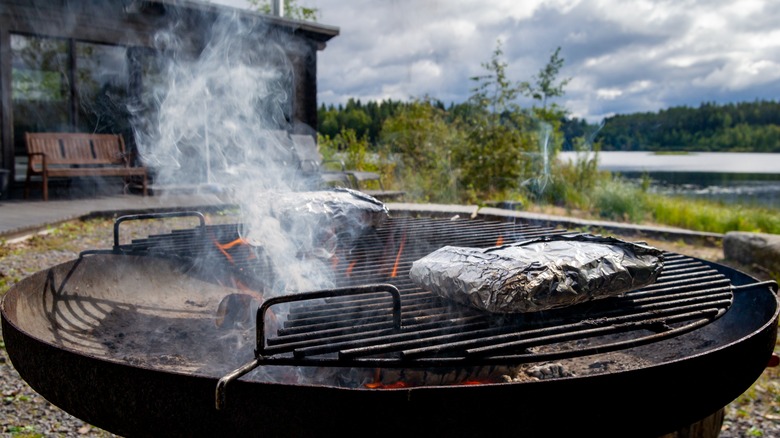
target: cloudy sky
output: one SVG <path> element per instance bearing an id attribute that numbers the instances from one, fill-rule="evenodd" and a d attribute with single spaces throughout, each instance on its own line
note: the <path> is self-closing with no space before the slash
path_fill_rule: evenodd
<path id="1" fill-rule="evenodd" d="M 352 97 L 367 100 L 395 99 L 402 100 L 428 95 L 448 103 L 466 100 L 474 83 L 468 78 L 485 72 L 481 64 L 489 60 L 500 39 L 511 79 L 530 82 L 558 46 L 565 61 L 560 78 L 571 78 L 563 97 L 555 100 L 572 115 L 595 122 L 613 114 L 652 111 L 678 105 L 697 106 L 703 102 L 721 103 L 780 99 L 780 8 L 775 0 L 490 0 L 298 0 L 298 4 L 318 9 L 318 23 L 340 27 L 340 32 L 319 55 L 318 75 L 319 103 L 338 104 Z M 246 0 L 212 0 L 238 7 L 246 6 Z"/>

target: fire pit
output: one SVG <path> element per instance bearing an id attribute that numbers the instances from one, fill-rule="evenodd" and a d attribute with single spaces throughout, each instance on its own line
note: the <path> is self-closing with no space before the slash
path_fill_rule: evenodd
<path id="1" fill-rule="evenodd" d="M 654 284 L 618 297 L 533 314 L 497 316 L 451 303 L 415 286 L 407 275 L 412 262 L 445 245 L 484 247 L 566 232 L 518 223 L 471 219 L 454 220 L 396 214 L 358 237 L 343 238 L 328 260 L 336 287 L 275 298 L 263 297 L 265 291 L 282 281 L 269 268 L 274 255 L 248 251 L 240 238 L 241 224 L 206 225 L 122 243 L 121 223 L 144 216 L 117 220 L 113 249 L 85 252 L 76 260 L 34 274 L 9 290 L 2 303 L 3 332 L 9 356 L 22 377 L 38 392 L 68 412 L 99 427 L 126 436 L 259 434 L 278 436 L 307 436 L 329 432 L 352 436 L 377 433 L 423 435 L 557 435 L 658 436 L 697 421 L 717 411 L 747 389 L 763 371 L 774 348 L 778 315 L 776 285 L 759 281 L 731 268 L 667 252 L 663 271 Z M 284 320 L 275 317 L 278 308 L 284 309 Z"/>

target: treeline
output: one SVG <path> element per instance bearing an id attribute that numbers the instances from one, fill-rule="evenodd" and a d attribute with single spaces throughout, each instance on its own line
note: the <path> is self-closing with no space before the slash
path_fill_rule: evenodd
<path id="1" fill-rule="evenodd" d="M 395 101 L 367 102 L 351 99 L 344 105 L 319 107 L 319 146 L 325 162 L 343 163 L 350 169 L 378 172 L 382 175 L 384 189 L 402 190 L 406 201 L 482 205 L 498 201 L 519 201 L 520 205 L 545 204 L 558 206 L 611 220 L 661 223 L 679 227 L 724 233 L 735 229 L 776 233 L 780 226 L 775 211 L 712 206 L 688 200 L 673 200 L 651 193 L 646 185 L 628 184 L 620 175 L 598 170 L 598 154 L 577 154 L 573 162 L 554 159 L 557 151 L 600 146 L 604 150 L 626 149 L 770 150 L 777 151 L 778 105 L 771 101 L 720 106 L 706 103 L 699 108 L 672 108 L 656 113 L 615 116 L 598 125 L 571 117 L 551 99 L 561 96 L 568 80 L 557 77 L 562 60 L 557 49 L 546 65 L 531 81 L 515 82 L 508 77 L 499 44 L 490 61 L 483 64 L 485 74 L 471 78 L 475 87 L 466 102 L 448 105 L 429 97 L 415 99 L 408 102 Z M 519 95 L 533 98 L 530 108 L 518 105 Z M 365 190 L 379 188 L 375 186 L 360 187 Z"/>
<path id="2" fill-rule="evenodd" d="M 366 137 L 371 144 L 377 144 L 383 123 L 388 119 L 398 113 L 400 109 L 410 104 L 401 101 L 385 100 L 380 102 L 370 101 L 364 104 L 359 100 L 350 98 L 345 105 L 321 105 L 318 110 L 318 131 L 321 135 L 333 138 L 344 130 L 352 130 L 360 137 Z"/>
<path id="3" fill-rule="evenodd" d="M 683 106 L 670 108 L 654 113 L 638 113 L 612 116 L 606 119 L 596 138 L 600 142 L 602 150 L 617 150 L 628 151 L 641 150 L 664 151 L 709 151 L 732 152 L 780 152 L 780 103 L 773 101 L 757 101 L 727 104 L 703 103 L 697 108 Z"/>
<path id="4" fill-rule="evenodd" d="M 697 108 L 681 106 L 653 112 L 616 115 L 605 119 L 602 125 L 591 124 L 582 119 L 565 117 L 560 120 L 560 130 L 563 136 L 562 148 L 566 150 L 572 149 L 579 139 L 586 138 L 600 144 L 602 151 L 635 151 L 639 150 L 666 151 L 780 152 L 780 102 L 770 101 L 749 102 L 726 104 L 704 103 Z M 384 122 L 397 114 L 411 103 L 391 100 L 362 102 L 351 98 L 345 105 L 322 105 L 318 110 L 319 122 L 318 131 L 323 135 L 334 137 L 344 129 L 353 130 L 358 136 L 367 138 L 370 145 L 375 145 L 379 140 Z M 470 102 L 445 105 L 442 101 L 430 100 L 432 104 L 449 114 L 462 114 L 470 111 Z"/>
<path id="5" fill-rule="evenodd" d="M 441 101 L 428 97 L 402 102 L 389 100 L 363 103 L 352 98 L 343 106 L 320 106 L 318 129 L 320 150 L 326 160 L 338 159 L 352 169 L 377 171 L 382 175 L 385 186 L 402 188 L 409 199 L 431 202 L 480 202 L 493 199 L 513 199 L 526 196 L 541 196 L 551 176 L 550 166 L 555 152 L 561 148 L 560 122 L 563 112 L 551 99 L 563 95 L 563 87 L 569 80 L 556 77 L 563 62 L 559 48 L 554 51 L 545 67 L 530 81 L 513 82 L 507 75 L 507 67 L 499 41 L 490 61 L 483 64 L 484 74 L 470 78 L 474 86 L 467 102 L 445 106 Z M 535 103 L 529 108 L 521 108 L 517 101 L 520 96 L 529 96 Z"/>

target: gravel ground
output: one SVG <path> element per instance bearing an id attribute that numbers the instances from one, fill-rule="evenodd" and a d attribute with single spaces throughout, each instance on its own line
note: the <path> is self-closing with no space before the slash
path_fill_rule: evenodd
<path id="1" fill-rule="evenodd" d="M 112 220 L 95 219 L 83 222 L 75 221 L 21 241 L 2 242 L 0 249 L 0 296 L 16 282 L 33 273 L 54 265 L 76 258 L 80 250 L 110 247 L 112 240 Z M 103 437 L 116 436 L 87 424 L 52 405 L 30 388 L 20 377 L 9 361 L 0 332 L 0 433 L 5 437 Z M 757 437 L 780 437 L 780 387 L 778 383 L 778 368 L 768 368 L 755 384 L 725 409 L 725 419 L 720 434 L 720 438 Z M 670 242 L 647 240 L 650 244 L 671 251 L 723 263 L 722 252 L 717 246 L 691 245 L 680 242 Z M 123 225 L 124 237 L 145 236 L 177 226 L 169 221 L 162 225 L 154 221 L 140 221 Z M 761 278 L 767 277 L 759 271 L 753 271 L 750 267 L 734 266 Z M 212 221 L 233 222 L 231 216 L 211 216 Z"/>

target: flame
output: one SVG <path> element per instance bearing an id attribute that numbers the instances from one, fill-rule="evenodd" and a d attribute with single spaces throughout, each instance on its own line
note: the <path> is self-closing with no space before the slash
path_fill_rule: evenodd
<path id="1" fill-rule="evenodd" d="M 345 273 L 347 277 L 351 277 L 351 275 L 357 263 L 357 260 L 353 260 L 348 266 L 348 267 Z"/>
<path id="2" fill-rule="evenodd" d="M 385 383 L 381 382 L 378 373 L 374 381 L 369 383 L 364 384 L 364 387 L 368 389 L 395 389 L 411 387 L 415 385 L 400 380 L 393 383 Z M 483 380 L 467 380 L 460 382 L 449 384 L 453 386 L 475 386 L 494 383 L 498 381 L 494 379 L 485 379 Z"/>
<path id="3" fill-rule="evenodd" d="M 497 240 L 495 246 L 499 246 L 503 245 L 504 241 L 504 239 L 502 235 L 500 235 Z"/>
<path id="4" fill-rule="evenodd" d="M 256 254 L 251 249 L 251 245 L 247 241 L 240 237 L 232 241 L 224 244 L 220 243 L 215 239 L 214 243 L 216 247 L 226 258 L 230 263 L 235 263 L 233 256 L 228 252 L 236 246 L 241 247 L 245 247 L 251 251 L 247 259 L 251 260 L 256 258 Z"/>
<path id="5" fill-rule="evenodd" d="M 406 388 L 407 384 L 402 381 L 397 381 L 399 382 L 389 384 L 385 384 L 381 382 L 374 382 L 368 383 L 364 385 L 367 389 L 393 389 Z"/>
<path id="6" fill-rule="evenodd" d="M 381 369 L 376 368 L 374 374 L 374 381 L 363 385 L 368 389 L 395 389 L 408 387 L 406 383 L 400 380 L 394 383 L 386 384 L 381 382 Z"/>
<path id="7" fill-rule="evenodd" d="M 404 249 L 406 238 L 406 233 L 404 232 L 401 239 L 398 252 L 396 256 L 394 265 L 391 274 L 391 278 L 393 278 L 397 277 L 398 266 L 399 266 L 402 254 Z"/>
<path id="8" fill-rule="evenodd" d="M 253 316 L 246 312 L 250 309 L 252 300 L 258 305 L 264 302 L 263 293 L 252 288 L 234 276 L 230 274 L 229 279 L 230 286 L 241 291 L 242 293 L 230 294 L 222 298 L 218 306 L 215 316 L 215 323 L 217 327 L 228 326 L 237 322 L 244 323 Z M 225 257 L 230 264 L 235 264 L 235 260 L 230 251 L 235 252 L 234 248 L 246 248 L 249 252 L 247 259 L 251 260 L 257 257 L 252 249 L 252 245 L 240 237 L 232 241 L 224 244 L 214 239 L 213 242 L 215 246 Z M 225 285 L 221 280 L 220 284 Z"/>

